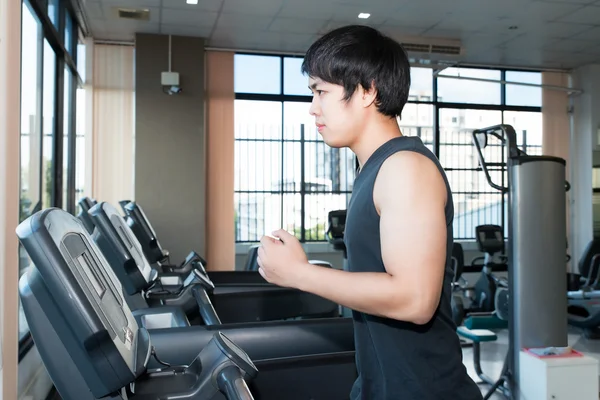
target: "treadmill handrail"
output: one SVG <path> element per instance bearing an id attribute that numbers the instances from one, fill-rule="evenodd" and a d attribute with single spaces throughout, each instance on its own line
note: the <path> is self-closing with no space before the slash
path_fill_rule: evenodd
<path id="1" fill-rule="evenodd" d="M 485 128 L 472 131 L 473 143 L 477 151 L 478 159 L 487 181 L 491 187 L 504 193 L 508 193 L 508 187 L 502 186 L 497 184 L 492 181 L 488 168 L 490 165 L 506 167 L 507 163 L 486 163 L 482 151 L 481 144 L 478 139 L 478 135 L 493 136 L 499 139 L 504 147 L 505 145 L 508 150 L 509 158 L 519 156 L 525 153 L 518 149 L 516 142 L 516 134 L 513 127 L 511 125 L 501 124 Z"/>

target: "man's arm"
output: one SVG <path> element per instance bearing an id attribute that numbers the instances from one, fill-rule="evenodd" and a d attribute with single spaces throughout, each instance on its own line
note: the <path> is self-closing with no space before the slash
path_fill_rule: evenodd
<path id="1" fill-rule="evenodd" d="M 445 184 L 436 166 L 424 156 L 410 152 L 400 152 L 388 158 L 381 168 L 374 187 L 374 201 L 380 215 L 381 252 L 387 273 L 355 273 L 309 265 L 302 273 L 298 283 L 299 289 L 316 294 L 355 310 L 384 317 L 420 324 L 429 322 L 438 305 L 442 288 L 446 256 L 446 231 L 445 206 L 447 198 Z"/>

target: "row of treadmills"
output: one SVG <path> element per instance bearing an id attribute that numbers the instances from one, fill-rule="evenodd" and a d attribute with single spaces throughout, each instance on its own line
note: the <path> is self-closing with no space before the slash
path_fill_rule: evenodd
<path id="1" fill-rule="evenodd" d="M 249 253 L 249 267 L 244 271 L 207 271 L 205 259 L 192 251 L 181 264 L 171 264 L 168 252 L 163 249 L 146 215 L 136 202 L 121 202 L 121 213 L 111 204 L 85 198 L 80 201 L 81 211 L 76 217 L 60 209 L 52 208 L 37 212 L 17 226 L 17 235 L 32 262 L 32 267 L 22 276 L 19 286 L 20 297 L 33 339 L 57 391 L 63 400 L 112 399 L 174 400 L 179 399 L 346 399 L 357 376 L 352 321 L 339 315 L 339 306 L 329 300 L 304 292 L 267 283 L 252 266 L 256 264 L 256 249 Z M 325 268 L 332 266 L 320 261 L 311 261 Z"/>

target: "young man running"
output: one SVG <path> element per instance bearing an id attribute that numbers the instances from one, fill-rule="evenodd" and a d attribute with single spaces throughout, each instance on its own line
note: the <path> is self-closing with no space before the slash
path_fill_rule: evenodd
<path id="1" fill-rule="evenodd" d="M 480 390 L 467 373 L 462 361 L 462 354 L 451 313 L 451 251 L 453 243 L 453 207 L 452 194 L 444 171 L 437 159 L 418 137 L 403 137 L 397 122 L 407 101 L 410 84 L 410 67 L 405 51 L 397 42 L 366 26 L 347 26 L 328 33 L 313 44 L 305 56 L 302 70 L 309 78 L 309 85 L 314 95 L 310 112 L 325 143 L 334 148 L 348 147 L 357 155 L 360 168 L 347 212 L 345 235 L 348 271 L 310 265 L 302 246 L 294 236 L 282 229 L 262 238 L 258 256 L 259 271 L 268 282 L 313 293 L 352 309 L 353 314 L 358 376 L 350 395 L 351 399 L 385 400 L 473 400 L 482 398 Z"/>

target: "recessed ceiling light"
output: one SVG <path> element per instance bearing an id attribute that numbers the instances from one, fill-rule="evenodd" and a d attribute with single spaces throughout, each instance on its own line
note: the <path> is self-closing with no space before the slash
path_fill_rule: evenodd
<path id="1" fill-rule="evenodd" d="M 198 4 L 198 0 L 186 0 L 186 3 L 189 4 L 195 5 Z"/>
<path id="2" fill-rule="evenodd" d="M 357 16 L 359 17 L 357 18 L 366 19 L 370 17 L 370 13 L 361 13 Z"/>

